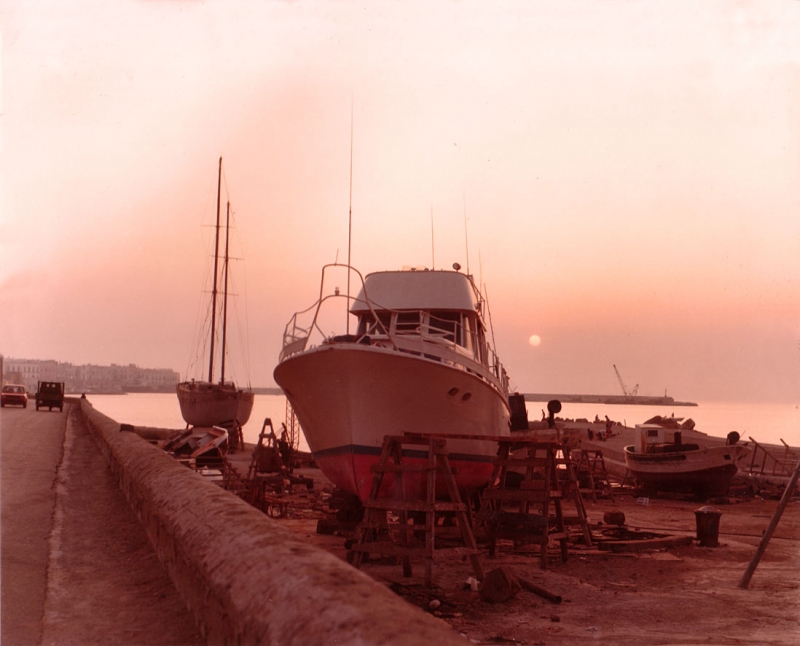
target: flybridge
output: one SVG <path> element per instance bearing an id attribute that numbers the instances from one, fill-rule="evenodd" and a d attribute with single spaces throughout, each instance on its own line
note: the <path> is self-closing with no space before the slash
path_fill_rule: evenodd
<path id="1" fill-rule="evenodd" d="M 370 310 L 370 304 L 375 308 L 390 310 L 437 310 L 478 311 L 479 298 L 468 276 L 454 271 L 388 271 L 368 274 L 365 279 L 365 285 L 361 290 L 350 311 L 356 315 Z"/>

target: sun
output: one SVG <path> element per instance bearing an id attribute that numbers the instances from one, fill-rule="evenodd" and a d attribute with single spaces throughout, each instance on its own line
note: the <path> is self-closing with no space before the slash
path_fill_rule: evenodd
<path id="1" fill-rule="evenodd" d="M 529 344 L 533 347 L 538 347 L 541 343 L 541 337 L 535 334 L 530 336 L 528 340 Z"/>

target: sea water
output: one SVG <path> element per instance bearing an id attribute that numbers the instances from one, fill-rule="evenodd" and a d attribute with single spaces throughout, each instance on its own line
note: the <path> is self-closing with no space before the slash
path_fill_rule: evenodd
<path id="1" fill-rule="evenodd" d="M 182 429 L 187 426 L 181 415 L 177 395 L 172 393 L 132 393 L 119 395 L 86 395 L 95 409 L 120 423 L 170 429 Z M 286 420 L 286 398 L 282 395 L 256 394 L 250 419 L 243 428 L 243 435 L 245 442 L 256 443 L 266 418 L 270 418 L 276 434 L 280 435 L 281 425 Z M 299 445 L 300 450 L 309 451 L 305 438 L 301 435 Z"/>
<path id="2" fill-rule="evenodd" d="M 761 443 L 780 445 L 782 440 L 791 447 L 800 448 L 800 407 L 796 404 L 778 403 L 701 402 L 695 407 L 585 404 L 563 403 L 559 417 L 592 421 L 597 417 L 604 421 L 607 415 L 611 420 L 630 426 L 643 423 L 655 415 L 691 418 L 695 423 L 695 429 L 712 436 L 724 438 L 732 431 L 738 432 L 743 442 L 751 438 Z M 135 425 L 174 429 L 185 428 L 176 395 L 171 393 L 133 393 L 124 395 L 88 395 L 89 400 L 97 410 L 119 422 Z M 286 398 L 282 395 L 256 394 L 251 417 L 243 430 L 245 442 L 256 443 L 265 418 L 270 418 L 277 434 L 286 417 Z M 546 410 L 546 402 L 526 402 L 529 420 L 541 419 L 541 409 Z M 309 450 L 304 437 L 300 437 L 300 450 Z"/>

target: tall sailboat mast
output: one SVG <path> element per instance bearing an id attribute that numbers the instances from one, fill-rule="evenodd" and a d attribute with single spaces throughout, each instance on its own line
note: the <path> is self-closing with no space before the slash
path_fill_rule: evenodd
<path id="1" fill-rule="evenodd" d="M 220 383 L 224 385 L 225 372 L 227 325 L 227 313 L 229 262 L 229 231 L 230 209 L 230 202 L 227 202 L 226 224 L 225 235 L 225 246 L 224 265 L 223 269 L 224 275 L 223 300 L 223 316 L 222 339 L 221 368 L 221 374 Z"/>
<path id="2" fill-rule="evenodd" d="M 208 382 L 213 384 L 213 373 L 215 338 L 216 312 L 219 248 L 220 213 L 221 180 L 222 162 L 222 156 L 219 160 L 216 224 L 213 283 L 212 294 L 212 308 L 210 348 Z"/>

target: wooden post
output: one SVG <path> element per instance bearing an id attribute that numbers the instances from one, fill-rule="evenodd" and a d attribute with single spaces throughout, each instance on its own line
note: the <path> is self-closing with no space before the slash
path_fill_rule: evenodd
<path id="1" fill-rule="evenodd" d="M 798 478 L 800 475 L 800 462 L 799 462 L 786 488 L 770 523 L 751 561 L 740 582 L 738 588 L 747 589 L 753 574 L 764 553 L 774 531 L 790 498 L 795 490 Z"/>

